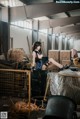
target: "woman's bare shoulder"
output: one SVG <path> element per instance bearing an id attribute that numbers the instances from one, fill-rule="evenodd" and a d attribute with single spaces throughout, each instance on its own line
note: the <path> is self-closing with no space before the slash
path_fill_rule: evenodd
<path id="1" fill-rule="evenodd" d="M 32 53 L 35 57 L 36 53 L 34 50 Z"/>

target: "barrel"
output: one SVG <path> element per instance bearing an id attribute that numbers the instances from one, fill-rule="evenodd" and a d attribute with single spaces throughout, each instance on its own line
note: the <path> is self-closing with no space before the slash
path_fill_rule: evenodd
<path id="1" fill-rule="evenodd" d="M 65 96 L 58 95 L 54 95 L 50 97 L 49 96 L 48 102 L 46 108 L 45 114 L 43 118 L 44 119 L 49 119 L 47 118 L 52 119 L 52 118 L 59 119 L 77 119 L 76 111 L 76 107 L 77 107 L 75 102 L 70 98 Z"/>

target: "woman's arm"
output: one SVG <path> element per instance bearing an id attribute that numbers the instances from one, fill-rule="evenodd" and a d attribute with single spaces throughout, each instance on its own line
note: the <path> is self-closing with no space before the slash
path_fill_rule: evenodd
<path id="1" fill-rule="evenodd" d="M 35 67 L 36 61 L 35 63 L 36 54 L 33 50 L 32 57 L 32 67 Z"/>

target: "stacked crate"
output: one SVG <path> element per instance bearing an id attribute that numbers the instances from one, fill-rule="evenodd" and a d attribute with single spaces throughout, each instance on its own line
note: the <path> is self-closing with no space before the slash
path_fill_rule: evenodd
<path id="1" fill-rule="evenodd" d="M 59 62 L 60 60 L 60 51 L 58 50 L 49 50 L 48 52 L 48 56 L 49 58 L 53 58 L 55 61 Z M 52 70 L 57 70 L 59 68 L 57 66 L 53 65 L 52 65 L 48 67 Z"/>
<path id="2" fill-rule="evenodd" d="M 61 50 L 60 53 L 60 63 L 63 65 L 70 65 L 71 53 L 71 51 L 69 50 Z"/>

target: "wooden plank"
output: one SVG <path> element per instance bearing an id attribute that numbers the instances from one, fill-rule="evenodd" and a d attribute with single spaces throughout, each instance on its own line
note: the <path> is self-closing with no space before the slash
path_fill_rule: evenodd
<path id="1" fill-rule="evenodd" d="M 80 36 L 80 30 L 76 32 L 70 32 L 65 35 L 69 36 Z"/>
<path id="2" fill-rule="evenodd" d="M 74 29 L 70 31 L 65 31 L 66 34 L 72 34 L 80 32 L 80 29 L 76 30 L 78 29 Z"/>
<path id="3" fill-rule="evenodd" d="M 74 25 L 76 26 L 63 27 L 57 27 L 53 29 L 53 33 L 66 33 L 72 31 L 79 31 L 80 29 L 80 25 Z"/>
<path id="4" fill-rule="evenodd" d="M 7 72 L 5 71 L 10 72 L 20 72 L 25 73 L 23 72 L 27 73 L 30 73 L 32 71 L 30 70 L 25 70 L 13 69 L 0 69 L 0 71 L 2 71 Z"/>

